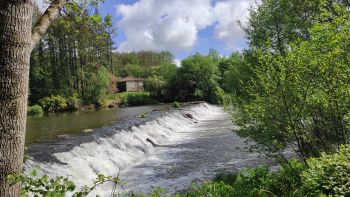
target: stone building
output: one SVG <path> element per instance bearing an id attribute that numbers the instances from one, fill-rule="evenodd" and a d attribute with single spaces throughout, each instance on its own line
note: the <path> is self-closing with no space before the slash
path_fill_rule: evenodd
<path id="1" fill-rule="evenodd" d="M 117 91 L 120 92 L 139 92 L 144 91 L 144 89 L 143 85 L 145 80 L 144 78 L 126 77 L 127 78 L 122 78 L 117 81 Z"/>

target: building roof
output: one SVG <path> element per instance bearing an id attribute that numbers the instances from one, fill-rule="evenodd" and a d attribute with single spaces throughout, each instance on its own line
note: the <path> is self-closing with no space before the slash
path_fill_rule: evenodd
<path id="1" fill-rule="evenodd" d="M 122 78 L 118 80 L 118 82 L 122 82 L 135 81 L 143 81 L 146 79 L 142 78 L 130 77 L 124 77 L 126 78 Z"/>

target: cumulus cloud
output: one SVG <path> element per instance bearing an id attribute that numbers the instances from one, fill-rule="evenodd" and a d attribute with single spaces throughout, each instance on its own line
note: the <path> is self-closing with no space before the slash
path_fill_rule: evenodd
<path id="1" fill-rule="evenodd" d="M 244 35 L 243 31 L 239 25 L 238 20 L 243 24 L 247 22 L 248 16 L 248 9 L 251 1 L 247 0 L 228 0 L 226 1 L 221 1 L 216 3 L 214 10 L 214 16 L 218 22 L 215 26 L 215 36 L 217 39 L 225 41 L 227 43 L 228 47 L 232 48 L 239 42 L 243 39 Z"/>
<path id="2" fill-rule="evenodd" d="M 119 23 L 119 28 L 123 30 L 128 39 L 120 44 L 119 51 L 149 50 L 168 50 L 172 51 L 192 49 L 198 39 L 198 32 L 210 26 L 215 27 L 215 38 L 229 44 L 228 47 L 232 48 L 235 44 L 243 39 L 243 32 L 237 22 L 238 20 L 245 22 L 247 18 L 249 4 L 252 0 L 158 0 L 139 0 L 134 3 L 129 5 L 123 4 L 117 6 L 117 12 L 121 17 Z"/>
<path id="3" fill-rule="evenodd" d="M 211 0 L 140 0 L 131 5 L 121 5 L 116 9 L 122 18 L 119 22 L 119 26 L 123 30 L 127 37 L 127 41 L 121 43 L 120 50 L 124 51 L 137 50 L 166 50 L 191 49 L 197 40 L 197 35 L 198 31 L 212 24 L 213 20 Z"/>

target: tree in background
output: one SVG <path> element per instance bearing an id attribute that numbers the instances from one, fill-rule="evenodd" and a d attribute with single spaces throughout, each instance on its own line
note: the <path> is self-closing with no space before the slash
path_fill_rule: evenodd
<path id="1" fill-rule="evenodd" d="M 174 81 L 176 77 L 177 73 L 177 68 L 175 64 L 169 63 L 162 63 L 164 64 L 150 68 L 148 72 L 149 76 L 145 82 L 145 90 L 149 92 L 150 92 L 151 96 L 158 100 L 159 101 L 166 102 L 170 102 L 174 100 L 172 89 L 172 84 Z"/>
<path id="2" fill-rule="evenodd" d="M 112 51 L 112 38 L 115 33 L 111 20 L 110 14 L 103 18 L 99 15 L 98 8 L 100 2 L 94 1 L 90 2 L 86 1 L 82 1 L 78 3 L 68 3 L 66 7 L 62 10 L 64 14 L 58 19 L 53 21 L 47 33 L 33 51 L 31 56 L 30 79 L 30 94 L 29 99 L 31 103 L 35 104 L 42 98 L 54 95 L 59 95 L 67 98 L 76 95 L 86 104 L 94 103 L 101 98 L 95 98 L 96 95 L 92 89 L 100 89 L 99 84 L 95 87 L 97 75 L 96 71 L 106 68 L 108 72 L 113 72 Z M 36 15 L 40 15 L 40 11 L 36 10 Z"/>
<path id="3" fill-rule="evenodd" d="M 192 100 L 205 100 L 210 102 L 213 95 L 215 91 L 218 86 L 217 79 L 218 81 L 218 60 L 217 62 L 210 56 L 203 56 L 198 53 L 183 60 L 182 59 L 181 66 L 178 70 L 178 72 L 174 86 L 177 92 L 176 98 L 181 101 Z"/>
<path id="4" fill-rule="evenodd" d="M 121 77 L 133 76 L 136 77 L 147 77 L 152 75 L 152 73 L 148 73 L 152 70 L 152 67 L 156 67 L 165 64 L 174 64 L 174 56 L 169 52 L 165 51 L 161 52 L 147 51 L 138 51 L 140 52 L 120 53 L 113 53 L 113 73 Z"/>

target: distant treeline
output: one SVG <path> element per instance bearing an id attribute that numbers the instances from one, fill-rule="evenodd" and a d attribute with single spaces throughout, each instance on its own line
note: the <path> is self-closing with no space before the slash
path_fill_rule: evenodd
<path id="1" fill-rule="evenodd" d="M 227 57 L 220 56 L 218 52 L 211 48 L 207 56 L 197 53 L 182 60 L 180 68 L 174 64 L 174 58 L 172 54 L 168 52 L 161 52 L 159 53 L 147 51 L 127 53 L 121 53 L 113 54 L 114 72 L 117 76 L 123 77 L 130 76 L 146 78 L 145 85 L 145 90 L 149 92 L 153 98 L 160 102 L 189 101 L 203 100 L 213 103 L 223 103 L 224 99 L 226 93 L 240 93 L 241 83 L 245 80 L 245 76 L 249 76 L 249 69 L 243 61 L 243 55 L 238 52 L 233 53 Z"/>

